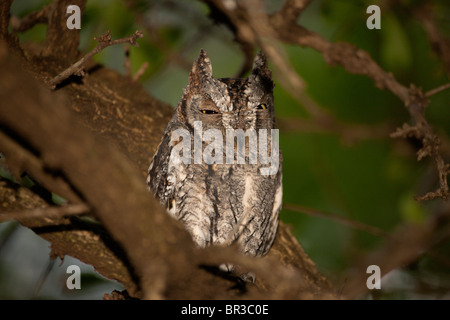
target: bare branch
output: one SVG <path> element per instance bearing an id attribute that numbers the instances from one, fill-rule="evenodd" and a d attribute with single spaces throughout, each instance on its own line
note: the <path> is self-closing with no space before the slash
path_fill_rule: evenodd
<path id="1" fill-rule="evenodd" d="M 126 76 L 130 76 L 131 74 L 131 67 L 130 54 L 130 50 L 129 46 L 125 45 L 124 48 L 125 57 L 124 64 L 125 74 Z"/>
<path id="2" fill-rule="evenodd" d="M 110 31 L 103 35 L 99 37 L 94 39 L 98 41 L 98 45 L 91 51 L 85 55 L 79 60 L 72 65 L 49 81 L 49 83 L 53 89 L 59 84 L 72 75 L 78 75 L 83 74 L 82 68 L 87 61 L 95 55 L 100 52 L 107 47 L 118 44 L 124 43 L 128 43 L 131 45 L 138 46 L 136 40 L 143 37 L 143 33 L 138 30 L 133 34 L 124 38 L 113 40 L 111 40 Z"/>
<path id="3" fill-rule="evenodd" d="M 431 96 L 436 94 L 449 88 L 450 88 L 450 83 L 449 83 L 442 85 L 425 93 L 425 97 L 431 97 Z"/>
<path id="4" fill-rule="evenodd" d="M 132 80 L 135 82 L 139 80 L 145 72 L 150 65 L 148 62 L 144 62 L 137 71 L 132 77 Z"/>

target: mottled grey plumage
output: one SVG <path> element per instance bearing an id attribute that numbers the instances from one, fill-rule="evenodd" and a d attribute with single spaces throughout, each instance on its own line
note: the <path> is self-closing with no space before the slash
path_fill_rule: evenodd
<path id="1" fill-rule="evenodd" d="M 211 64 L 206 52 L 202 50 L 190 73 L 188 85 L 185 89 L 175 113 L 165 129 L 161 142 L 149 168 L 147 182 L 149 187 L 172 216 L 184 223 L 197 245 L 204 247 L 210 245 L 228 245 L 237 240 L 243 252 L 253 256 L 266 254 L 272 245 L 277 230 L 282 194 L 281 153 L 276 154 L 277 170 L 268 175 L 261 174 L 261 169 L 270 166 L 259 162 L 255 164 L 249 163 L 249 143 L 245 144 L 245 164 L 237 164 L 237 149 L 234 153 L 234 163 L 196 164 L 193 158 L 195 150 L 189 156 L 191 163 L 174 163 L 170 161 L 172 150 L 181 140 L 173 140 L 173 133 L 180 129 L 187 130 L 193 138 L 189 145 L 194 149 L 194 122 L 201 121 L 203 133 L 209 129 L 216 129 L 223 134 L 224 147 L 227 133 L 232 129 L 242 129 L 245 133 L 249 129 L 267 129 L 269 138 L 271 129 L 275 129 L 273 97 L 273 81 L 264 56 L 261 52 L 255 59 L 252 71 L 248 79 L 213 78 Z M 201 152 L 209 145 L 208 141 L 202 141 Z M 272 145 L 270 140 L 268 145 L 269 155 Z M 221 155 L 215 150 L 211 155 L 216 156 Z M 225 160 L 225 149 L 223 153 Z"/>

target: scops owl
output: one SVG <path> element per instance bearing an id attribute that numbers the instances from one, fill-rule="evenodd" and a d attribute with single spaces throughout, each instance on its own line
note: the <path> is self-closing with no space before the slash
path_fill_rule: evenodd
<path id="1" fill-rule="evenodd" d="M 275 127 L 273 89 L 274 85 L 266 59 L 262 52 L 255 57 L 252 70 L 248 78 L 243 79 L 231 78 L 213 78 L 210 60 L 205 51 L 201 50 L 199 57 L 194 63 L 189 76 L 189 81 L 172 118 L 165 129 L 161 142 L 148 170 L 147 185 L 165 207 L 170 215 L 183 222 L 196 244 L 201 247 L 212 245 L 229 245 L 236 241 L 244 253 L 253 256 L 263 255 L 268 252 L 274 240 L 278 225 L 278 218 L 282 201 L 282 159 L 278 144 L 278 131 Z"/>

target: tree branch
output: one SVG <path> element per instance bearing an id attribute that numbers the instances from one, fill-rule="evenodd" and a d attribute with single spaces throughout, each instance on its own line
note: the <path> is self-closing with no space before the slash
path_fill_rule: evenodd
<path id="1" fill-rule="evenodd" d="M 14 32 L 23 32 L 30 29 L 35 25 L 39 23 L 48 23 L 48 19 L 50 10 L 52 5 L 46 5 L 40 10 L 31 13 L 21 19 L 17 17 L 12 16 L 10 20 L 10 24 Z"/>
<path id="2" fill-rule="evenodd" d="M 75 59 L 78 55 L 78 49 L 80 37 L 80 33 L 78 29 L 68 29 L 66 24 L 67 22 L 67 7 L 70 5 L 76 5 L 80 8 L 81 14 L 84 12 L 87 0 L 54 0 L 51 4 L 49 12 L 45 43 L 46 47 L 43 51 L 43 56 L 52 56 L 58 58 L 70 57 L 70 59 Z"/>
<path id="3" fill-rule="evenodd" d="M 450 88 L 450 83 L 448 83 L 443 85 L 442 85 L 425 93 L 425 97 L 429 98 L 429 97 L 447 89 Z"/>

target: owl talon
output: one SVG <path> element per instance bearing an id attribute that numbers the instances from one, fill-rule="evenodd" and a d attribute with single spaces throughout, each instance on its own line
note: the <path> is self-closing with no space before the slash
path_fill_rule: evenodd
<path id="1" fill-rule="evenodd" d="M 240 274 L 239 273 L 239 268 L 234 265 L 230 263 L 221 263 L 223 264 L 219 265 L 219 270 L 226 273 L 238 275 L 239 274 L 239 278 L 245 283 L 255 283 L 256 275 L 252 272 L 245 272 Z"/>
<path id="2" fill-rule="evenodd" d="M 229 263 L 222 263 L 219 267 L 219 268 L 222 272 L 231 273 L 235 272 L 236 271 L 236 267 L 233 264 Z"/>
<path id="3" fill-rule="evenodd" d="M 253 272 L 247 272 L 240 275 L 240 279 L 246 283 L 255 283 L 256 276 L 255 275 Z"/>

